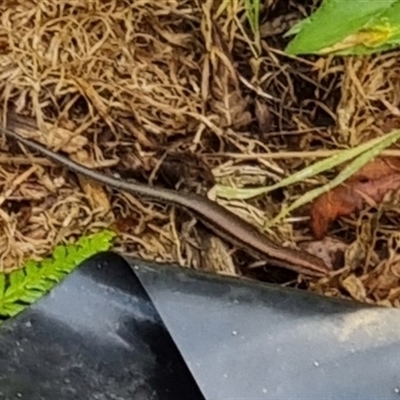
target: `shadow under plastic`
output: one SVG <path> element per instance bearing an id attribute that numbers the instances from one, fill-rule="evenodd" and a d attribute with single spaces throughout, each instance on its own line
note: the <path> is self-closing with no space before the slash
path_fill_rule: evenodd
<path id="1" fill-rule="evenodd" d="M 127 261 L 112 252 L 97 254 L 85 262 L 47 296 L 13 319 L 6 321 L 0 328 L 0 399 L 54 400 L 85 399 L 151 400 L 288 399 L 399 399 L 400 379 L 400 310 L 374 307 L 324 298 L 305 292 L 167 266 L 153 265 L 133 260 Z"/>

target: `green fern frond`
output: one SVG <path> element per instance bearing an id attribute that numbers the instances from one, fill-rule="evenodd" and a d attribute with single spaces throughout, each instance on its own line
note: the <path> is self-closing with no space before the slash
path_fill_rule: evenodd
<path id="1" fill-rule="evenodd" d="M 115 236 L 114 232 L 106 230 L 89 236 L 85 236 L 79 239 L 75 244 L 64 246 L 57 246 L 54 251 L 51 257 L 45 259 L 40 262 L 32 261 L 28 261 L 23 269 L 15 271 L 7 275 L 0 273 L 0 318 L 12 317 L 24 310 L 25 308 L 36 301 L 47 293 L 58 283 L 71 272 L 83 261 L 89 257 L 99 252 L 108 250 L 112 247 L 112 242 Z"/>

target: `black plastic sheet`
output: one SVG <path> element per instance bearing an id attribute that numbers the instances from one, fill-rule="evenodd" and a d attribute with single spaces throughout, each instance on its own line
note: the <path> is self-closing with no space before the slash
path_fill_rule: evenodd
<path id="1" fill-rule="evenodd" d="M 59 400 L 75 399 L 162 400 L 211 399 L 400 399 L 400 310 L 375 307 L 324 298 L 310 293 L 168 266 L 152 265 L 137 261 L 128 262 L 114 253 L 102 253 L 88 260 L 44 298 L 15 318 L 0 326 L 0 399 Z"/>

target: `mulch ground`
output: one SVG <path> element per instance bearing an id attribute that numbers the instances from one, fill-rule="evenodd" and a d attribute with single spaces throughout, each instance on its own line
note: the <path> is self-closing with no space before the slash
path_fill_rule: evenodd
<path id="1" fill-rule="evenodd" d="M 266 2 L 262 11 L 261 40 L 254 42 L 241 1 L 186 0 L 144 1 L 113 0 L 61 1 L 43 0 L 39 2 L 3 1 L 0 5 L 0 90 L 2 119 L 7 125 L 55 150 L 62 151 L 74 160 L 107 173 L 155 185 L 208 195 L 216 184 L 240 187 L 272 185 L 333 151 L 355 146 L 399 126 L 400 51 L 368 57 L 288 57 L 282 52 L 287 42 L 281 35 L 313 9 L 315 2 L 277 0 Z M 55 245 L 74 241 L 78 236 L 110 227 L 119 233 L 114 250 L 143 259 L 177 263 L 187 267 L 252 278 L 301 288 L 337 297 L 348 297 L 369 303 L 398 306 L 400 266 L 396 252 L 400 242 L 398 199 L 394 194 L 378 205 L 371 202 L 361 211 L 339 219 L 333 223 L 321 246 L 340 251 L 348 266 L 329 279 L 305 280 L 277 268 L 251 270 L 246 268 L 253 260 L 214 236 L 184 212 L 171 206 L 151 202 L 98 185 L 63 169 L 9 141 L 4 141 L 0 158 L 0 179 L 3 185 L 0 233 L 0 270 L 7 271 L 21 267 L 27 258 L 39 259 L 51 253 Z M 279 212 L 283 203 L 288 204 L 305 192 L 332 179 L 338 173 L 336 169 L 307 180 L 247 201 L 216 199 L 219 203 L 261 228 Z M 264 232 L 271 240 L 295 247 L 306 241 L 315 241 L 310 228 L 310 205 L 306 205 Z"/>

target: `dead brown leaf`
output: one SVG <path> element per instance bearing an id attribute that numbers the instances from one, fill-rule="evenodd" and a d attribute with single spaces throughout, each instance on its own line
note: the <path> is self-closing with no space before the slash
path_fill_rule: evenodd
<path id="1" fill-rule="evenodd" d="M 356 276 L 352 274 L 343 280 L 341 286 L 348 292 L 352 298 L 361 302 L 364 302 L 366 298 L 366 291 L 364 286 L 360 279 L 356 277 Z"/>
<path id="2" fill-rule="evenodd" d="M 344 183 L 318 198 L 313 204 L 310 212 L 311 222 L 311 226 L 314 236 L 318 239 L 323 238 L 326 234 L 331 223 L 341 216 L 346 216 L 362 209 L 365 204 L 374 205 L 380 203 L 388 192 L 396 190 L 400 188 L 399 160 L 395 159 L 377 159 L 364 167 L 356 174 Z"/>

